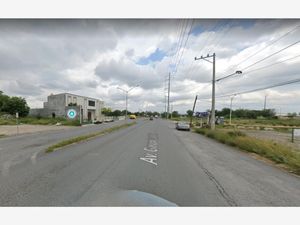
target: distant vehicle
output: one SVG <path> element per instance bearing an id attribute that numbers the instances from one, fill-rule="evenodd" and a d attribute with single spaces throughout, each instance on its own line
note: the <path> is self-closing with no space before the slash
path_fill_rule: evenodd
<path id="1" fill-rule="evenodd" d="M 155 115 L 155 118 L 158 118 L 158 115 Z"/>
<path id="2" fill-rule="evenodd" d="M 130 115 L 130 117 L 128 118 L 132 119 L 136 119 L 136 115 Z"/>
<path id="3" fill-rule="evenodd" d="M 150 116 L 150 120 L 153 120 L 153 116 Z"/>
<path id="4" fill-rule="evenodd" d="M 190 131 L 190 124 L 187 122 L 177 122 L 176 125 L 176 129 L 179 130 L 185 130 Z"/>

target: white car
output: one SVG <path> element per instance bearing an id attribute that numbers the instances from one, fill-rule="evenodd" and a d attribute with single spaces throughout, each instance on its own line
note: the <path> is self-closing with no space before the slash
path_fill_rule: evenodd
<path id="1" fill-rule="evenodd" d="M 176 129 L 179 130 L 185 130 L 190 131 L 190 124 L 187 122 L 177 122 L 176 125 Z"/>

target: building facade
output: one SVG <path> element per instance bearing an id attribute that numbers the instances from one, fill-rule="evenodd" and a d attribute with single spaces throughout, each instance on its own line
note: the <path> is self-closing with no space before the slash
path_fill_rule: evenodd
<path id="1" fill-rule="evenodd" d="M 44 107 L 37 109 L 30 109 L 30 116 L 53 117 L 67 117 L 67 113 L 69 109 L 74 109 L 77 113 L 76 119 L 81 118 L 82 121 L 102 121 L 102 116 L 101 111 L 104 105 L 104 102 L 98 99 L 67 93 L 63 93 L 59 94 L 52 94 L 47 98 L 47 102 L 44 102 Z"/>

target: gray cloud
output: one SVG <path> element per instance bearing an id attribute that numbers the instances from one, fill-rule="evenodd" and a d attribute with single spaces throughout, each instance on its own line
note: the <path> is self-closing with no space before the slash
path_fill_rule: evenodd
<path id="1" fill-rule="evenodd" d="M 62 92 L 72 92 L 83 95 L 91 95 L 105 100 L 107 105 L 122 109 L 124 105 L 124 95 L 115 88 L 119 86 L 129 87 L 137 84 L 141 85 L 130 96 L 130 110 L 147 109 L 162 111 L 164 107 L 164 84 L 165 76 L 170 72 L 169 65 L 176 49 L 181 21 L 168 19 L 160 20 L 104 20 L 36 20 L 0 20 L 0 89 L 12 95 L 21 95 L 27 98 L 31 106 L 40 106 L 48 94 Z M 203 98 L 211 95 L 211 87 L 206 83 L 211 81 L 212 65 L 203 61 L 194 61 L 194 57 L 216 52 L 217 56 L 216 67 L 218 77 L 244 67 L 278 50 L 299 39 L 300 30 L 294 32 L 238 67 L 233 66 L 282 35 L 300 23 L 300 20 L 254 20 L 250 21 L 234 20 L 194 20 L 194 26 L 202 31 L 196 35 L 191 34 L 176 74 L 172 74 L 171 99 L 174 109 L 183 112 L 190 108 L 196 94 Z M 291 64 L 282 64 L 221 82 L 217 86 L 217 94 L 230 93 L 247 90 L 291 79 L 299 78 L 299 60 Z M 299 111 L 300 100 L 293 98 L 293 106 L 285 105 L 283 99 L 285 95 L 295 96 L 300 86 L 293 85 L 286 87 L 276 88 L 270 94 L 270 107 L 279 108 L 281 104 L 286 110 Z M 264 92 L 242 96 L 236 99 L 235 107 L 260 107 Z M 140 65 L 136 63 L 140 58 L 148 56 L 158 48 L 166 54 L 164 58 L 147 65 Z M 278 61 L 285 57 L 299 54 L 299 47 L 296 46 L 252 68 L 254 69 Z M 218 107 L 228 106 L 228 99 L 220 99 L 216 102 Z M 210 103 L 204 101 L 199 110 L 209 107 Z M 224 23 L 213 30 L 211 29 L 219 22 Z"/>

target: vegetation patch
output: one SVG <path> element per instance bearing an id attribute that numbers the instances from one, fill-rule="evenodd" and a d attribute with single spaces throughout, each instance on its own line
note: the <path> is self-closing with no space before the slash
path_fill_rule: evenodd
<path id="1" fill-rule="evenodd" d="M 2 138 L 6 136 L 5 134 L 0 134 L 0 138 Z"/>
<path id="2" fill-rule="evenodd" d="M 288 146 L 276 143 L 270 140 L 262 140 L 252 137 L 247 136 L 243 133 L 239 131 L 231 131 L 217 130 L 213 131 L 208 129 L 200 128 L 194 131 L 207 137 L 215 139 L 220 142 L 231 146 L 235 146 L 242 150 L 253 153 L 257 154 L 271 160 L 276 163 L 284 165 L 290 171 L 299 175 L 300 175 L 300 152 Z"/>
<path id="3" fill-rule="evenodd" d="M 92 133 L 85 135 L 79 136 L 65 140 L 59 142 L 53 145 L 49 146 L 46 150 L 47 153 L 53 152 L 54 151 L 59 148 L 60 148 L 76 143 L 93 138 L 95 137 L 104 135 L 115 131 L 120 129 L 134 125 L 137 122 L 131 122 L 133 123 L 129 123 L 112 127 L 98 132 Z"/>

